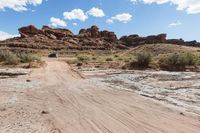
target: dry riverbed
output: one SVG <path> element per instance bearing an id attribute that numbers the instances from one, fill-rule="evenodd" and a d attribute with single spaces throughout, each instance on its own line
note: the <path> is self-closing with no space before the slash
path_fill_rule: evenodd
<path id="1" fill-rule="evenodd" d="M 150 98 L 150 99 L 163 104 L 166 106 L 174 107 L 179 110 L 185 113 L 195 114 L 196 116 L 200 115 L 200 73 L 194 72 L 178 72 L 156 71 L 149 71 L 151 70 L 143 71 L 135 70 L 129 71 L 115 70 L 109 69 L 111 70 L 86 69 L 82 69 L 83 73 L 89 77 L 94 77 L 91 79 L 103 82 L 101 83 L 105 85 L 115 89 L 125 90 L 133 92 L 145 97 Z"/>
<path id="2" fill-rule="evenodd" d="M 25 133 L 29 132 L 38 133 L 135 133 L 162 133 L 180 133 L 184 132 L 189 133 L 199 133 L 200 129 L 200 95 L 199 90 L 200 82 L 200 73 L 194 73 L 171 72 L 157 71 L 131 71 L 91 69 L 79 69 L 76 71 L 63 61 L 55 59 L 46 59 L 46 64 L 42 68 L 32 69 L 0 69 L 0 133 Z"/>

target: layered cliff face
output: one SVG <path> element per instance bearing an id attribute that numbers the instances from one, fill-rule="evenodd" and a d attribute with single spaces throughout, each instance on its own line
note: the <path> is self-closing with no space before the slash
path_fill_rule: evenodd
<path id="1" fill-rule="evenodd" d="M 90 28 L 86 29 L 82 29 L 80 30 L 78 35 L 74 35 L 70 30 L 66 29 L 57 29 L 46 26 L 45 27 L 44 25 L 42 29 L 39 29 L 32 25 L 28 25 L 30 26 L 23 27 L 19 29 L 19 32 L 21 36 L 3 41 L 0 42 L 0 46 L 11 47 L 9 48 L 18 49 L 47 49 L 56 50 L 67 49 L 90 50 L 100 50 L 123 49 L 127 49 L 128 47 L 132 47 L 145 44 L 168 43 L 180 45 L 196 46 L 200 46 L 200 45 L 197 41 L 185 42 L 184 40 L 180 39 L 173 39 L 167 40 L 166 38 L 166 34 L 153 35 L 145 37 L 141 37 L 137 35 L 124 36 L 119 39 L 117 39 L 117 35 L 113 32 L 107 31 L 100 31 L 98 27 L 97 26 L 93 26 Z"/>

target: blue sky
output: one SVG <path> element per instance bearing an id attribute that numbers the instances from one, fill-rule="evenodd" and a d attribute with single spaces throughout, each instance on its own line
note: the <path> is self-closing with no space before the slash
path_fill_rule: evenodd
<path id="1" fill-rule="evenodd" d="M 106 29 L 107 30 L 114 31 L 119 37 L 123 35 L 136 34 L 143 36 L 162 33 L 167 33 L 169 38 L 182 38 L 186 40 L 196 40 L 200 41 L 200 0 L 0 0 L 0 39 L 2 38 L 11 37 L 18 34 L 17 29 L 22 26 L 32 24 L 39 28 L 43 25 L 48 25 L 53 27 L 66 28 L 72 30 L 76 35 L 80 29 L 89 27 L 92 25 L 96 25 L 102 30 Z"/>

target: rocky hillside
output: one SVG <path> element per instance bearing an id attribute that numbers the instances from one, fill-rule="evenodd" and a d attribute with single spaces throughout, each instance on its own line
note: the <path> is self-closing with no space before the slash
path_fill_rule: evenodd
<path id="1" fill-rule="evenodd" d="M 99 31 L 99 29 L 97 26 L 93 26 L 90 28 L 86 29 L 82 29 L 80 30 L 78 35 L 74 35 L 70 30 L 66 29 L 55 29 L 47 26 L 43 26 L 43 28 L 39 29 L 32 25 L 30 25 L 25 27 L 19 28 L 20 37 L 17 37 L 3 41 L 0 42 L 0 46 L 3 47 L 8 47 L 14 49 L 48 49 L 55 50 L 66 49 L 89 50 L 100 50 L 123 49 L 127 49 L 128 47 L 139 46 L 137 45 L 147 44 L 166 43 L 182 45 L 197 46 L 199 47 L 200 45 L 197 41 L 185 42 L 184 40 L 180 39 L 173 39 L 167 40 L 166 38 L 167 34 L 153 35 L 145 37 L 141 37 L 137 35 L 124 36 L 119 39 L 117 37 L 115 33 L 114 32 L 106 31 Z"/>

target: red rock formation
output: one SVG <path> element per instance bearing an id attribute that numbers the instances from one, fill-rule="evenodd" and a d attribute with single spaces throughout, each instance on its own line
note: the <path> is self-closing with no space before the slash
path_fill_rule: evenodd
<path id="1" fill-rule="evenodd" d="M 125 36 L 121 37 L 120 40 L 122 43 L 128 46 L 135 46 L 144 44 L 148 44 L 161 43 L 165 43 L 166 41 L 166 34 L 153 35 L 145 37 L 139 37 L 138 35 L 134 34 L 135 35 Z"/>
<path id="2" fill-rule="evenodd" d="M 171 44 L 183 45 L 184 44 L 184 40 L 182 39 L 169 39 L 165 42 Z"/>
<path id="3" fill-rule="evenodd" d="M 145 43 L 149 44 L 158 43 L 165 43 L 166 41 L 166 36 L 168 35 L 164 34 L 158 34 L 160 35 L 155 36 L 157 35 L 147 36 L 145 42 Z"/>
<path id="4" fill-rule="evenodd" d="M 117 37 L 115 33 L 113 32 L 105 31 L 101 31 L 100 34 L 101 37 L 106 38 L 104 39 L 110 42 L 116 42 L 117 41 Z"/>
<path id="5" fill-rule="evenodd" d="M 72 37 L 73 35 L 73 34 L 70 30 L 66 29 L 55 29 L 47 26 L 43 26 L 42 30 L 45 34 L 46 35 L 48 36 L 51 35 L 57 36 L 55 37 L 60 40 L 61 39 L 65 37 Z"/>
<path id="6" fill-rule="evenodd" d="M 21 37 L 18 37 L 10 39 L 3 41 L 0 42 L 0 46 L 8 47 L 16 49 L 29 49 L 33 50 L 42 49 L 51 49 L 55 50 L 66 49 L 92 50 L 97 50 L 95 49 L 102 50 L 121 49 L 125 49 L 131 46 L 136 46 L 144 44 L 161 43 L 168 43 L 182 45 L 195 46 L 200 47 L 200 43 L 196 41 L 185 42 L 184 40 L 180 39 L 174 39 L 166 40 L 166 34 L 152 35 L 153 36 L 141 37 L 136 34 L 128 36 L 124 36 L 122 37 L 118 40 L 116 35 L 114 32 L 106 31 L 99 31 L 99 29 L 97 26 L 93 26 L 90 28 L 86 29 L 82 29 L 80 30 L 78 35 L 73 35 L 73 34 L 70 30 L 66 29 L 57 29 L 46 26 L 42 26 L 44 27 L 42 29 L 38 29 L 34 26 L 32 25 L 28 25 L 30 26 L 23 27 L 19 29 L 19 33 L 21 34 Z"/>
<path id="7" fill-rule="evenodd" d="M 43 34 L 43 31 L 38 29 L 34 26 L 33 25 L 29 25 L 29 26 L 19 28 L 18 30 L 22 38 L 23 37 L 31 36 L 39 34 Z"/>
<path id="8" fill-rule="evenodd" d="M 101 37 L 99 35 L 99 28 L 96 26 L 92 26 L 90 29 L 92 39 L 93 38 Z"/>
<path id="9" fill-rule="evenodd" d="M 93 26 L 90 28 L 86 29 L 82 29 L 79 31 L 79 35 L 80 37 L 95 38 L 103 38 L 108 41 L 111 42 L 115 42 L 117 41 L 117 37 L 115 33 L 114 32 L 104 31 L 99 31 L 99 28 L 97 26 Z"/>

